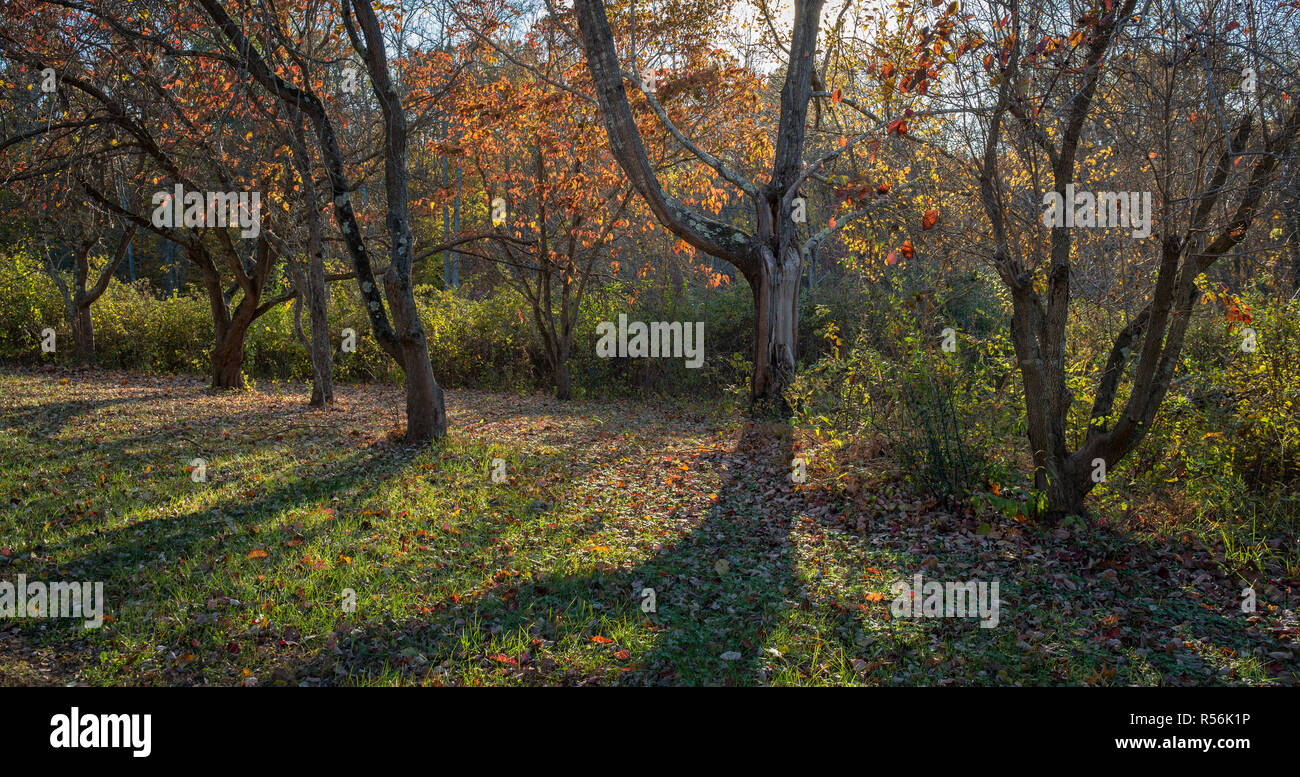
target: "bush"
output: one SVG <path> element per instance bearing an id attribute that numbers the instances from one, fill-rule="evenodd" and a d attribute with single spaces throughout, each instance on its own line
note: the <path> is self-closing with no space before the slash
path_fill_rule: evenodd
<path id="1" fill-rule="evenodd" d="M 41 331 L 47 327 L 55 329 L 60 343 L 71 337 L 71 330 L 66 318 L 64 304 L 56 285 L 45 273 L 39 260 L 21 252 L 15 252 L 8 256 L 0 254 L 0 360 L 22 363 L 52 362 L 55 356 L 41 352 Z"/>
<path id="2" fill-rule="evenodd" d="M 1294 541 L 1269 544 L 1264 538 L 1295 537 L 1300 531 L 1300 302 L 1269 300 L 1258 294 L 1245 294 L 1242 301 L 1255 313 L 1250 322 L 1229 322 L 1212 305 L 1201 305 L 1189 330 L 1183 365 L 1147 439 L 1121 469 L 1121 476 L 1098 491 L 1101 502 L 1117 511 L 1142 513 L 1184 526 L 1222 543 L 1225 553 L 1239 565 L 1260 568 L 1269 560 L 1280 560 L 1295 566 L 1300 560 Z M 1247 325 L 1257 333 L 1255 352 L 1240 349 Z"/>
<path id="3" fill-rule="evenodd" d="M 992 478 L 1004 478 L 1003 469 L 987 451 L 1018 453 L 1022 447 L 1017 391 L 1019 387 L 1009 343 L 1001 331 L 990 324 L 1000 313 L 997 297 L 985 291 L 979 278 L 962 278 L 954 286 L 931 284 L 928 279 L 902 275 L 849 292 L 840 291 L 835 298 L 858 300 L 854 306 L 818 306 L 808 318 L 825 353 L 797 375 L 794 393 L 803 422 L 841 446 L 859 448 L 859 443 L 875 442 L 894 459 L 900 473 L 920 489 L 944 498 L 962 498 Z M 947 353 L 942 347 L 949 327 L 957 348 Z"/>
<path id="4" fill-rule="evenodd" d="M 111 283 L 103 295 L 91 308 L 95 329 L 97 359 L 99 366 L 150 373 L 207 373 L 210 368 L 210 356 L 214 335 L 212 317 L 206 300 L 188 295 L 159 298 L 146 279 L 132 284 Z"/>
<path id="5" fill-rule="evenodd" d="M 690 287 L 664 289 L 652 279 L 598 287 L 583 300 L 571 353 L 570 370 L 575 396 L 680 395 L 715 396 L 728 386 L 747 382 L 752 323 L 751 299 L 747 287 L 706 290 Z M 416 303 L 424 324 L 435 375 L 445 387 L 524 391 L 550 389 L 550 367 L 528 303 L 516 290 L 503 285 L 472 299 L 463 292 L 424 285 L 416 287 Z M 99 366 L 150 373 L 209 373 L 214 330 L 208 299 L 196 290 L 166 297 L 146 281 L 127 284 L 115 280 L 92 308 Z M 22 254 L 0 255 L 0 360 L 18 363 L 69 363 L 72 353 L 70 346 L 52 355 L 40 353 L 40 331 L 47 326 L 56 329 L 61 345 L 70 342 L 71 330 L 58 289 L 39 264 Z M 706 361 L 700 369 L 687 369 L 680 359 L 598 359 L 595 328 L 602 320 L 616 321 L 619 313 L 641 321 L 706 321 Z M 336 381 L 401 381 L 401 369 L 377 346 L 355 285 L 341 282 L 330 287 L 329 318 Z M 283 304 L 267 312 L 251 324 L 245 343 L 244 371 L 253 378 L 311 380 L 310 355 L 299 335 L 294 304 Z M 357 332 L 357 352 L 342 353 L 341 338 L 347 328 Z M 304 309 L 300 324 L 308 336 L 310 323 Z"/>

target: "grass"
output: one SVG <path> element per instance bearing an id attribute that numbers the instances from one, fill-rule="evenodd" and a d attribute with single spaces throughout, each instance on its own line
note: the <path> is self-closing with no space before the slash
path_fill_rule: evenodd
<path id="1" fill-rule="evenodd" d="M 435 685 L 949 685 L 1296 684 L 1295 605 L 1261 592 L 1258 613 L 1241 613 L 1238 588 L 1207 547 L 1173 536 L 1140 535 L 1104 528 L 1080 535 L 970 508 L 949 509 L 912 494 L 865 461 L 836 466 L 797 429 L 752 426 L 699 407 L 628 402 L 556 402 L 544 397 L 449 391 L 450 437 L 418 452 L 400 445 L 402 397 L 392 386 L 347 386 L 333 412 L 308 411 L 298 384 L 245 393 L 212 394 L 198 380 L 115 373 L 2 370 L 0 374 L 0 579 L 104 581 L 108 616 L 102 629 L 82 629 L 78 620 L 0 620 L 0 684 Z M 934 580 L 998 580 L 1002 602 L 1000 625 L 985 630 L 973 619 L 892 617 L 890 585 L 920 572 Z M 790 460 L 798 454 L 810 460 L 806 484 L 790 483 Z M 203 458 L 207 482 L 194 482 L 189 466 Z M 505 483 L 491 478 L 496 457 L 506 463 Z"/>

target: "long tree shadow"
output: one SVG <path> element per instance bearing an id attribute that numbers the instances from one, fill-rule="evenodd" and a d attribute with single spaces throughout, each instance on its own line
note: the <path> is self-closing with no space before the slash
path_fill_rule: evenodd
<path id="1" fill-rule="evenodd" d="M 324 573 L 304 564 L 303 551 L 360 548 L 371 531 L 405 532 L 434 523 L 433 515 L 393 522 L 355 514 L 369 498 L 358 498 L 347 517 L 292 530 L 292 537 L 266 534 L 288 530 L 274 516 L 294 514 L 309 505 L 329 505 L 332 496 L 365 490 L 376 492 L 395 482 L 465 475 L 463 464 L 481 459 L 488 452 L 485 444 L 438 446 L 428 451 L 413 451 L 380 442 L 321 469 L 317 461 L 306 475 L 289 465 L 276 468 L 272 489 L 246 490 L 236 473 L 204 507 L 175 511 L 151 509 L 145 519 L 92 527 L 77 526 L 79 534 L 53 538 L 33 547 L 46 557 L 25 562 L 22 570 L 49 578 L 105 580 L 115 625 L 103 634 L 85 635 L 73 621 L 29 621 L 16 624 L 1 637 L 20 650 L 55 646 L 63 656 L 94 666 L 103 663 L 105 636 L 138 657 L 141 646 L 169 657 L 215 645 L 222 653 L 231 636 L 263 646 L 276 641 L 266 629 L 244 630 L 236 611 L 247 606 L 225 604 L 231 590 L 244 590 L 244 601 L 283 594 L 284 584 L 314 578 L 326 598 L 294 603 L 315 613 L 305 621 L 317 631 L 339 612 L 337 593 L 349 589 L 367 590 L 377 563 L 382 575 L 409 578 L 415 565 L 390 562 L 377 552 L 356 568 L 336 563 Z M 201 682 L 203 666 L 217 671 L 206 678 L 229 682 L 235 662 L 206 651 L 202 659 L 160 680 L 165 682 Z M 155 435 L 136 433 L 113 438 L 90 447 L 115 461 L 126 448 L 159 443 Z M 97 667 L 96 680 L 161 681 L 127 668 Z M 551 518 L 530 512 L 526 494 L 506 492 L 509 511 L 541 524 Z M 246 455 L 265 455 L 294 446 L 261 436 L 241 447 Z M 469 514 L 461 519 L 465 538 L 487 543 L 493 528 L 477 526 Z M 418 589 L 436 588 L 451 570 L 430 574 Z M 256 547 L 272 549 L 266 559 L 250 562 L 243 557 Z M 397 495 L 385 512 L 395 513 L 410 505 Z M 444 456 L 458 457 L 460 469 L 450 472 L 443 466 Z M 570 479 L 585 476 L 582 467 L 565 468 Z M 121 508 L 147 507 L 139 496 Z M 289 412 L 275 409 L 259 415 L 259 420 Z M 440 538 L 444 546 L 461 544 L 449 536 Z M 303 632 L 282 634 L 292 642 Z M 450 483 L 434 492 L 456 491 Z M 581 457 L 589 452 L 580 446 L 573 451 Z M 290 655 L 284 663 L 301 662 Z"/>
<path id="2" fill-rule="evenodd" d="M 254 538 L 268 528 L 271 517 L 328 499 L 331 494 L 398 473 L 408 464 L 406 458 L 388 455 L 381 445 L 378 450 L 361 450 L 331 473 L 308 480 L 293 479 L 252 498 L 239 493 L 220 496 L 210 506 L 170 516 L 130 522 L 105 529 L 96 529 L 91 536 L 71 537 L 42 546 L 43 553 L 60 558 L 57 567 L 38 562 L 6 570 L 5 578 L 24 572 L 31 579 L 65 579 L 105 582 L 105 615 L 138 631 L 156 618 L 182 578 L 206 580 L 197 589 L 210 591 L 231 573 L 221 565 L 244 556 L 251 545 L 267 544 Z M 81 631 L 81 619 L 16 621 L 10 636 L 27 646 L 61 644 L 62 653 L 99 650 Z M 318 524 L 315 529 L 299 530 L 295 536 L 299 543 L 310 543 L 318 533 L 335 527 Z"/>
<path id="3" fill-rule="evenodd" d="M 733 450 L 706 453 L 694 465 L 714 467 L 722 474 L 715 502 L 699 517 L 676 512 L 663 519 L 666 526 L 691 525 L 647 558 L 626 568 L 605 564 L 577 574 L 530 570 L 481 595 L 452 602 L 424 621 L 362 626 L 340 641 L 337 673 L 359 680 L 382 681 L 394 658 L 366 647 L 377 644 L 401 644 L 431 656 L 457 661 L 494 660 L 489 656 L 467 654 L 463 646 L 485 643 L 503 634 L 522 633 L 532 638 L 535 646 L 558 640 L 591 639 L 613 651 L 620 647 L 602 633 L 630 620 L 653 633 L 651 645 L 618 676 L 588 675 L 524 655 L 514 658 L 525 681 L 565 684 L 751 684 L 760 681 L 761 654 L 768 630 L 779 621 L 798 587 L 786 519 L 770 519 L 770 502 L 789 492 L 792 435 L 788 424 L 749 426 Z"/>
<path id="4" fill-rule="evenodd" d="M 50 437 L 58 434 L 76 418 L 104 408 L 127 404 L 155 402 L 158 397 L 146 395 L 102 399 L 71 400 L 18 406 L 0 406 L 0 428 L 6 428 L 15 433 Z"/>
<path id="5" fill-rule="evenodd" d="M 340 428 L 330 442 L 354 449 L 338 460 L 316 460 L 311 447 L 263 434 L 268 420 L 299 415 L 296 409 L 267 408 L 243 424 L 223 421 L 218 407 L 186 418 L 206 433 L 236 432 L 233 443 L 253 459 L 300 457 L 307 469 L 280 462 L 262 486 L 233 476 L 230 490 L 198 507 L 151 511 L 111 526 L 55 525 L 51 539 L 19 549 L 42 551 L 47 560 L 24 560 L 23 570 L 53 578 L 104 579 L 115 587 L 120 623 L 93 638 L 74 632 L 73 624 L 31 621 L 6 627 L 20 648 L 48 644 L 96 665 L 96 656 L 200 653 L 184 667 L 162 675 L 133 666 L 97 666 L 95 681 L 237 682 L 242 667 L 278 666 L 282 682 L 512 682 L 546 684 L 749 684 L 809 679 L 803 668 L 818 651 L 868 659 L 857 682 L 1006 684 L 1008 678 L 1031 684 L 1074 683 L 1229 682 L 1228 652 L 1296 671 L 1284 640 L 1258 632 L 1285 633 L 1265 609 L 1259 628 L 1240 609 L 1227 579 L 1211 584 L 1207 557 L 1183 549 L 1145 548 L 1109 530 L 1063 539 L 1013 520 L 958 510 L 934 511 L 901 495 L 865 499 L 856 530 L 843 509 L 810 509 L 810 502 L 832 504 L 834 495 L 796 490 L 791 486 L 792 431 L 784 424 L 746 427 L 731 450 L 710 449 L 690 458 L 717 496 L 664 510 L 651 547 L 641 522 L 624 522 L 635 500 L 611 500 L 615 508 L 585 507 L 583 482 L 653 453 L 699 449 L 669 441 L 680 421 L 657 423 L 614 409 L 605 424 L 571 423 L 598 411 L 582 404 L 544 412 L 471 395 L 467 416 L 490 403 L 510 446 L 525 438 L 552 463 L 521 466 L 513 485 L 476 488 L 502 443 L 493 429 L 470 433 L 446 450 L 400 455 L 384 443 L 358 448 Z M 1002 580 L 1001 626 L 985 631 L 971 620 L 887 620 L 888 602 L 865 600 L 861 573 L 873 566 L 884 576 Z M 65 432 L 62 466 L 93 454 L 118 466 L 133 449 L 176 454 L 175 439 L 122 424 L 122 433 L 100 442 Z M 328 506 L 339 493 L 351 507 L 346 516 L 291 529 L 306 507 Z M 350 614 L 341 611 L 336 596 L 346 588 L 387 601 Z M 773 678 L 767 650 L 776 644 L 796 651 L 780 671 L 801 674 Z M 284 612 L 259 617 L 270 598 L 303 612 L 294 634 Z M 82 478 L 59 500 L 84 499 L 94 483 Z M 328 555 L 329 570 L 317 571 L 303 561 L 306 552 Z M 149 506 L 142 492 L 115 506 L 130 511 Z M 876 640 L 869 649 L 852 643 L 865 629 Z M 647 480 L 647 490 L 664 497 L 667 483 Z M 855 681 L 823 671 L 811 681 Z M 453 518 L 440 510 L 458 504 L 465 511 Z M 247 559 L 258 547 L 271 551 L 266 559 Z M 291 595 L 303 583 L 311 596 Z"/>

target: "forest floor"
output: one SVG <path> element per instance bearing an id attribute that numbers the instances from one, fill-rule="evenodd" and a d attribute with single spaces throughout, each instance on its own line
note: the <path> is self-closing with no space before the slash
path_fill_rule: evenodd
<path id="1" fill-rule="evenodd" d="M 392 386 L 341 385 L 335 411 L 309 411 L 300 384 L 216 395 L 199 379 L 117 373 L 0 369 L 0 581 L 103 581 L 106 603 L 103 627 L 85 630 L 80 619 L 0 619 L 0 684 L 443 685 L 855 684 L 860 685 L 1296 685 L 1300 676 L 1298 606 L 1261 590 L 1256 613 L 1242 612 L 1240 582 L 1226 577 L 1214 550 L 1191 537 L 1161 536 L 1103 527 L 1042 528 L 1022 517 L 943 506 L 911 492 L 867 460 L 847 467 L 819 454 L 809 435 L 672 403 L 555 401 L 545 396 L 448 391 L 451 434 L 442 444 L 419 451 L 401 446 L 403 395 Z M 919 575 L 930 581 L 998 581 L 998 623 L 986 629 L 976 617 L 894 617 L 891 584 Z M 806 483 L 791 482 L 794 457 L 808 460 Z"/>

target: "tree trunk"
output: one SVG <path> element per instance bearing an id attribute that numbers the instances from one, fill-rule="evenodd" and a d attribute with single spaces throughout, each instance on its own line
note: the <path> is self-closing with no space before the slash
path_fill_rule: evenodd
<path id="1" fill-rule="evenodd" d="M 557 350 L 558 355 L 554 367 L 554 376 L 555 396 L 558 401 L 567 401 L 571 399 L 571 378 L 569 360 L 570 343 L 566 342 L 560 344 Z"/>
<path id="2" fill-rule="evenodd" d="M 322 234 L 319 216 L 315 211 L 316 200 L 314 186 L 308 184 L 307 191 L 312 210 L 309 216 L 309 258 L 306 273 L 305 294 L 309 313 L 311 333 L 310 354 L 313 371 L 313 387 L 310 405 L 314 407 L 325 407 L 334 403 L 334 394 L 332 378 L 332 340 L 328 322 Z M 302 180 L 307 181 L 311 173 L 309 167 Z"/>
<path id="3" fill-rule="evenodd" d="M 422 332 L 417 345 L 404 345 L 407 361 L 406 379 L 407 443 L 422 445 L 444 436 L 447 428 L 443 391 L 435 379 Z"/>
<path id="4" fill-rule="evenodd" d="M 225 326 L 218 326 L 216 342 L 212 356 L 213 378 L 213 388 L 221 390 L 244 388 L 242 368 L 247 333 L 257 314 L 258 298 L 246 298 L 239 304 Z"/>
<path id="5" fill-rule="evenodd" d="M 1011 335 L 1023 382 L 1025 399 L 1025 432 L 1032 456 L 1035 490 L 1047 498 L 1047 506 L 1040 516 L 1050 522 L 1071 514 L 1082 515 L 1082 500 L 1087 491 L 1079 487 L 1076 471 L 1065 442 L 1064 420 L 1050 399 L 1053 394 L 1053 376 L 1059 376 L 1062 356 L 1059 351 L 1044 352 L 1041 347 L 1042 309 L 1034 304 L 1030 287 L 1022 286 L 1013 289 L 1012 300 Z"/>
<path id="6" fill-rule="evenodd" d="M 434 375 L 428 351 L 426 336 L 419 318 L 410 283 L 391 264 L 385 276 L 385 291 L 391 307 L 405 375 L 407 424 L 405 441 L 409 444 L 422 445 L 446 435 L 447 423 L 443 392 Z"/>
<path id="7" fill-rule="evenodd" d="M 242 366 L 244 347 L 244 337 L 242 332 L 237 335 L 230 331 L 224 340 L 220 342 L 214 350 L 212 358 L 213 379 L 213 388 L 223 390 L 241 388 L 243 384 L 242 377 Z"/>
<path id="8" fill-rule="evenodd" d="M 243 388 L 242 367 L 247 330 L 252 322 L 243 320 L 242 310 L 237 310 L 236 315 L 224 332 L 219 335 L 212 357 L 213 381 L 213 388 L 221 390 Z"/>
<path id="9" fill-rule="evenodd" d="M 784 395 L 795 377 L 797 342 L 798 303 L 802 262 L 801 248 L 791 233 L 785 240 L 775 238 L 757 247 L 759 278 L 750 282 L 755 308 L 754 361 L 752 381 L 752 405 L 755 412 L 785 414 L 791 409 Z M 782 242 L 787 243 L 783 250 L 779 247 Z"/>
<path id="10" fill-rule="evenodd" d="M 310 354 L 313 371 L 313 387 L 310 406 L 323 407 L 333 404 L 332 362 L 331 337 L 328 324 L 322 222 L 311 157 L 306 146 L 302 115 L 298 108 L 290 106 L 292 110 L 293 128 L 291 144 L 292 157 L 302 183 L 308 228 L 308 260 L 302 292 L 308 307 L 311 331 Z"/>
<path id="11" fill-rule="evenodd" d="M 1068 516 L 1087 517 L 1084 499 L 1095 484 L 1090 477 L 1091 469 L 1072 456 L 1066 458 L 1046 457 L 1040 462 L 1039 457 L 1035 457 L 1035 488 L 1046 496 L 1047 506 L 1040 518 L 1048 523 L 1055 523 Z"/>
<path id="12" fill-rule="evenodd" d="M 334 393 L 332 379 L 332 361 L 331 340 L 326 309 L 323 267 L 314 259 L 308 273 L 308 283 L 309 307 L 311 330 L 311 358 L 313 369 L 313 391 L 310 405 L 316 407 L 322 407 L 334 404 Z"/>
<path id="13" fill-rule="evenodd" d="M 93 367 L 96 361 L 94 328 L 89 303 L 79 302 L 75 306 L 75 312 L 70 316 L 72 320 L 76 365 L 80 367 Z"/>

